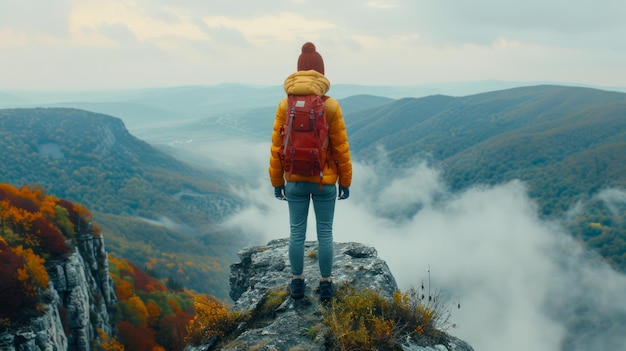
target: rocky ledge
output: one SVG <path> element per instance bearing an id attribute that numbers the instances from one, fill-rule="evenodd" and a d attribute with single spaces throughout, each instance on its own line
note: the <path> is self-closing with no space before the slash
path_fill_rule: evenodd
<path id="1" fill-rule="evenodd" d="M 305 264 L 304 273 L 307 284 L 304 298 L 296 301 L 287 296 L 272 314 L 272 317 L 262 323 L 244 326 L 239 330 L 237 339 L 222 346 L 209 344 L 198 346 L 188 346 L 186 351 L 228 350 L 327 350 L 326 330 L 323 326 L 321 310 L 323 307 L 319 302 L 318 282 L 320 277 L 316 255 L 317 243 L 312 241 L 305 244 Z M 288 254 L 288 239 L 273 240 L 266 245 L 246 248 L 238 252 L 241 262 L 231 265 L 230 285 L 231 289 L 230 295 L 234 302 L 233 309 L 237 311 L 254 311 L 264 302 L 271 291 L 285 290 L 290 280 L 290 274 Z M 346 283 L 358 290 L 365 289 L 379 291 L 381 295 L 390 298 L 398 288 L 395 279 L 385 261 L 379 258 L 376 249 L 359 243 L 334 243 L 334 256 L 333 279 L 337 285 Z M 422 339 L 418 346 L 414 341 L 408 341 L 401 347 L 406 351 L 473 351 L 473 348 L 463 341 L 446 334 L 443 338 L 434 341 Z M 313 327 L 321 327 L 313 338 L 309 332 Z"/>

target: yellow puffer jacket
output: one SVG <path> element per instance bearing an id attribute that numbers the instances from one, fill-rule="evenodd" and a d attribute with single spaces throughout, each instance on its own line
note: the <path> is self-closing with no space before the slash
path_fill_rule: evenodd
<path id="1" fill-rule="evenodd" d="M 340 106 L 337 100 L 329 97 L 325 100 L 326 118 L 329 125 L 330 156 L 325 151 L 322 156 L 327 160 L 323 172 L 322 184 L 335 184 L 339 182 L 339 186 L 350 187 L 352 178 L 352 167 L 347 134 L 345 124 Z M 285 173 L 278 152 L 283 148 L 283 140 L 281 136 L 281 129 L 286 122 L 287 114 L 287 98 L 285 97 L 279 104 L 277 109 L 273 128 L 269 172 L 270 179 L 273 187 L 283 186 L 287 182 L 303 181 L 319 183 L 320 179 L 316 176 L 303 176 Z M 284 83 L 284 89 L 287 94 L 300 95 L 314 94 L 323 97 L 330 88 L 330 83 L 326 77 L 314 70 L 308 71 L 299 71 L 289 76 Z"/>

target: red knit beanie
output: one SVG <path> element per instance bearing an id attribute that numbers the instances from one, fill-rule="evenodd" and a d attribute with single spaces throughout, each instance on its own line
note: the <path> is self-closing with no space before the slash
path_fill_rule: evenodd
<path id="1" fill-rule="evenodd" d="M 310 42 L 306 42 L 302 47 L 302 52 L 298 60 L 297 67 L 298 71 L 314 70 L 324 75 L 324 63 L 321 55 L 317 52 L 314 44 Z"/>

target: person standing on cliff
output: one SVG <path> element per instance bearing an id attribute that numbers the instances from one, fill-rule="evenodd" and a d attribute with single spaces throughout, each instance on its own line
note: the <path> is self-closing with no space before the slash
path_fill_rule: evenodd
<path id="1" fill-rule="evenodd" d="M 281 149 L 283 149 L 285 128 L 288 117 L 288 96 L 281 100 L 277 109 L 273 128 L 269 172 L 270 181 L 275 191 L 275 198 L 288 201 L 290 224 L 289 256 L 292 277 L 289 287 L 291 297 L 298 300 L 304 296 L 306 287 L 305 278 L 303 274 L 304 264 L 304 249 L 309 206 L 312 200 L 315 215 L 318 245 L 318 259 L 321 278 L 319 284 L 320 300 L 324 302 L 333 298 L 336 288 L 332 281 L 333 253 L 333 222 L 336 199 L 343 200 L 349 197 L 352 178 L 352 166 L 346 128 L 340 105 L 337 100 L 326 95 L 330 87 L 330 82 L 324 75 L 324 62 L 313 43 L 308 42 L 303 45 L 297 64 L 297 71 L 285 79 L 284 88 L 287 95 L 316 95 L 322 97 L 324 103 L 325 117 L 328 127 L 327 146 L 322 153 L 322 159 L 326 160 L 319 176 L 305 176 L 285 171 L 284 156 L 281 160 Z"/>

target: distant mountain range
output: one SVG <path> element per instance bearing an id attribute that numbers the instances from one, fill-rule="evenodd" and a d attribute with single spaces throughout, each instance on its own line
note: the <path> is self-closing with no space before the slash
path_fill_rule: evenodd
<path id="1" fill-rule="evenodd" d="M 259 86 L 239 84 L 223 84 L 211 86 L 191 86 L 167 87 L 125 90 L 63 92 L 33 91 L 0 91 L 0 108 L 27 107 L 71 107 L 114 116 L 122 119 L 131 132 L 138 128 L 148 127 L 155 123 L 214 117 L 226 113 L 241 113 L 258 108 L 275 108 L 277 103 L 284 94 L 281 79 L 276 86 Z M 537 85 L 540 83 L 529 83 L 501 81 L 478 81 L 476 82 L 440 83 L 423 84 L 410 86 L 375 86 L 340 84 L 331 84 L 329 95 L 339 99 L 360 95 L 376 96 L 390 99 L 417 98 L 440 94 L 450 96 L 464 96 L 516 87 Z M 626 87 L 610 89 L 612 90 L 626 92 Z"/>
<path id="2" fill-rule="evenodd" d="M 219 296 L 225 296 L 226 284 L 216 287 L 207 277 L 218 275 L 224 283 L 228 264 L 237 258 L 225 256 L 224 252 L 235 252 L 245 239 L 218 232 L 211 224 L 239 206 L 239 200 L 226 190 L 231 175 L 210 167 L 200 170 L 169 155 L 181 155 L 189 150 L 168 142 L 179 135 L 195 138 L 242 138 L 269 143 L 269 132 L 277 103 L 284 94 L 281 87 L 258 87 L 228 85 L 213 87 L 188 87 L 102 94 L 100 102 L 91 99 L 97 94 L 87 94 L 85 100 L 65 104 L 48 97 L 49 106 L 63 105 L 119 112 L 130 133 L 120 119 L 97 113 L 65 108 L 0 109 L 0 147 L 5 151 L 0 156 L 0 181 L 16 185 L 36 183 L 45 187 L 54 195 L 86 204 L 111 235 L 110 248 L 140 263 L 159 255 L 172 254 L 180 262 L 202 262 L 202 267 L 185 266 L 193 288 Z M 446 182 L 454 189 L 463 189 L 478 184 L 497 184 L 513 179 L 525 181 L 545 217 L 567 218 L 575 236 L 597 250 L 618 269 L 626 272 L 626 205 L 617 203 L 617 212 L 597 197 L 601 191 L 626 188 L 626 93 L 570 86 L 538 85 L 493 91 L 458 97 L 446 95 L 400 98 L 371 94 L 374 90 L 334 85 L 331 95 L 338 97 L 343 109 L 354 159 L 363 162 L 373 159 L 382 147 L 395 167 L 402 167 L 416 160 L 424 160 L 441 169 Z M 356 93 L 342 97 L 342 88 Z M 164 274 L 172 274 L 177 270 L 163 268 Z M 27 97 L 32 102 L 43 98 Z"/>

